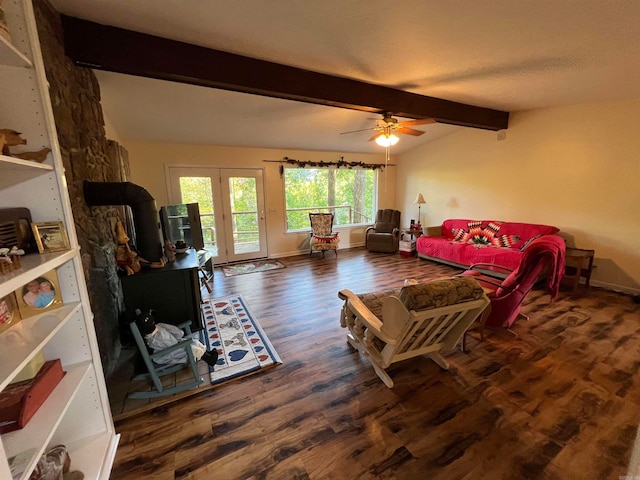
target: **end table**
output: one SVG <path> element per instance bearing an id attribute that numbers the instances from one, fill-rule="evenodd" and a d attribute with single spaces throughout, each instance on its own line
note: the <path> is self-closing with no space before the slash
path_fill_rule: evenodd
<path id="1" fill-rule="evenodd" d="M 585 285 L 588 289 L 590 285 L 590 279 L 593 268 L 593 263 L 595 254 L 595 250 L 591 249 L 583 249 L 566 247 L 565 273 L 564 278 L 565 280 L 573 282 L 573 295 L 577 292 L 581 277 L 585 277 Z"/>
<path id="2" fill-rule="evenodd" d="M 422 235 L 422 228 L 418 228 L 418 229 L 411 227 L 404 229 L 402 233 L 407 235 L 411 235 L 412 239 L 416 239 Z"/>

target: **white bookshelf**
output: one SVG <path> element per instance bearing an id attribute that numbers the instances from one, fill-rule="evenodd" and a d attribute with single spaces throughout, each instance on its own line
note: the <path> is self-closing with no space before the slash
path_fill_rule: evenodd
<path id="1" fill-rule="evenodd" d="M 34 222 L 63 221 L 72 247 L 64 252 L 45 254 L 32 253 L 21 258 L 21 268 L 6 274 L 0 274 L 0 298 L 10 294 L 34 279 L 52 270 L 56 270 L 64 306 L 22 320 L 0 334 L 0 391 L 4 390 L 29 362 L 41 353 L 46 361 L 60 358 L 65 375 L 24 429 L 0 435 L 0 479 L 12 479 L 8 459 L 18 453 L 29 452 L 27 466 L 20 479 L 28 479 L 40 456 L 53 446 L 63 444 L 68 448 L 74 470 L 81 470 L 87 479 L 108 479 L 119 439 L 114 429 L 83 271 L 65 179 L 32 7 L 31 0 L 4 0 L 3 5 L 11 38 L 10 42 L 0 36 L 0 127 L 18 131 L 28 142 L 26 146 L 11 147 L 12 153 L 50 148 L 51 152 L 43 164 L 0 154 L 0 208 L 27 207 Z"/>
<path id="2" fill-rule="evenodd" d="M 33 62 L 23 53 L 16 48 L 13 43 L 0 35 L 0 64 L 10 66 L 31 67 Z"/>
<path id="3" fill-rule="evenodd" d="M 52 172 L 54 168 L 50 165 L 40 164 L 29 161 L 2 155 L 0 155 L 0 188 L 6 188 L 26 181 L 43 174 Z"/>

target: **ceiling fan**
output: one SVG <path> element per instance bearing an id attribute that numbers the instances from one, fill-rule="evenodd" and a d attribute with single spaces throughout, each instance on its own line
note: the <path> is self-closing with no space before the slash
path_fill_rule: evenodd
<path id="1" fill-rule="evenodd" d="M 375 127 L 340 133 L 347 134 L 370 130 L 377 132 L 368 140 L 377 142 L 381 146 L 387 146 L 394 145 L 399 139 L 394 133 L 406 134 L 414 136 L 420 136 L 426 132 L 409 127 L 421 125 L 436 123 L 436 119 L 430 118 L 418 119 L 401 122 L 392 116 L 392 112 L 386 112 L 382 114 L 382 118 L 376 121 Z"/>

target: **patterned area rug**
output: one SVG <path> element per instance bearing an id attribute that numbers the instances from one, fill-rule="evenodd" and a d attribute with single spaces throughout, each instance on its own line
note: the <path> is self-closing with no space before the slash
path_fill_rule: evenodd
<path id="1" fill-rule="evenodd" d="M 216 384 L 234 378 L 242 376 L 282 363 L 280 358 L 257 321 L 249 311 L 244 300 L 241 295 L 233 295 L 228 297 L 203 300 L 203 310 L 205 319 L 206 335 L 205 341 L 208 349 L 217 348 L 219 355 L 218 362 L 214 367 L 210 367 L 211 384 Z"/>
<path id="2" fill-rule="evenodd" d="M 223 272 L 225 276 L 232 276 L 266 271 L 284 268 L 287 268 L 284 264 L 277 260 L 271 259 L 266 259 L 264 260 L 260 260 L 231 265 L 223 266 Z"/>

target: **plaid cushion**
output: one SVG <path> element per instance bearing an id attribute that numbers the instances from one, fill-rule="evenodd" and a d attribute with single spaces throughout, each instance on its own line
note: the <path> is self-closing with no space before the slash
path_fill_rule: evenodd
<path id="1" fill-rule="evenodd" d="M 392 295 L 396 295 L 396 296 L 400 294 L 400 289 L 393 289 L 391 290 L 386 290 L 375 292 L 357 295 L 358 297 L 365 305 L 378 319 L 382 320 L 382 304 L 384 299 Z"/>
<path id="2" fill-rule="evenodd" d="M 403 287 L 400 293 L 399 297 L 408 310 L 420 311 L 425 309 L 441 307 L 478 299 L 483 296 L 483 291 L 479 284 L 471 277 L 457 277 L 452 279 L 436 280 L 431 282 Z"/>

